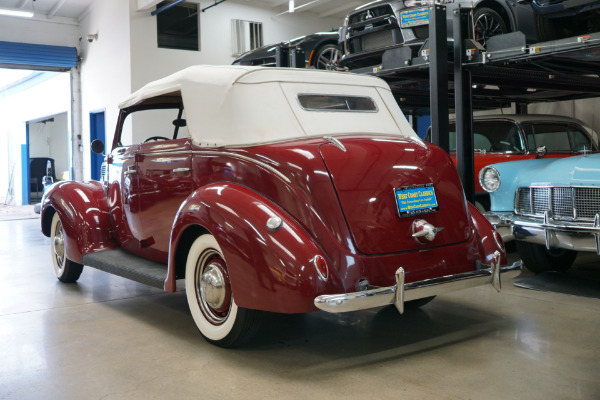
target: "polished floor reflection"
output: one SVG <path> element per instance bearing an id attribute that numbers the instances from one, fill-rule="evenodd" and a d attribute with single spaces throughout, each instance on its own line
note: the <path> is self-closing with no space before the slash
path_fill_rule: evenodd
<path id="1" fill-rule="evenodd" d="M 0 221 L 0 399 L 161 399 L 165 398 L 242 399 L 364 399 L 600 399 L 600 299 L 520 289 L 505 281 L 500 295 L 489 286 L 441 296 L 419 310 L 412 310 L 401 316 L 392 307 L 334 316 L 321 312 L 305 315 L 269 315 L 257 339 L 242 349 L 224 350 L 205 343 L 197 331 L 188 310 L 184 291 L 170 294 L 86 267 L 77 284 L 61 284 L 54 276 L 50 255 L 49 240 L 40 233 L 38 219 Z M 600 257 L 583 257 L 575 267 L 596 278 L 600 278 Z"/>

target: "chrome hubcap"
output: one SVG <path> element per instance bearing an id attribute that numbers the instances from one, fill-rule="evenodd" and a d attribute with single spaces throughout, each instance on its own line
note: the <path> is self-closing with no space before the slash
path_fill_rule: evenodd
<path id="1" fill-rule="evenodd" d="M 195 280 L 196 284 L 196 296 L 198 304 L 203 314 L 209 322 L 215 325 L 219 325 L 225 322 L 228 318 L 232 302 L 231 290 L 225 262 L 221 255 L 216 250 L 208 249 L 199 257 Z"/>
<path id="2" fill-rule="evenodd" d="M 53 241 L 53 246 L 55 258 L 60 269 L 64 268 L 63 267 L 64 261 L 64 240 L 61 223 L 59 221 L 56 227 L 55 235 Z"/>
<path id="3" fill-rule="evenodd" d="M 210 264 L 206 268 L 201 278 L 200 287 L 201 296 L 209 306 L 216 309 L 222 307 L 225 301 L 226 292 L 225 279 L 218 266 L 214 264 Z"/>

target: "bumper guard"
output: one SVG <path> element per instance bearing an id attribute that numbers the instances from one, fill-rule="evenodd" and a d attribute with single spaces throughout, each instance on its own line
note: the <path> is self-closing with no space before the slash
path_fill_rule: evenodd
<path id="1" fill-rule="evenodd" d="M 474 271 L 440 277 L 405 284 L 405 271 L 401 266 L 395 273 L 396 284 L 392 286 L 376 288 L 362 291 L 342 294 L 326 295 L 317 296 L 314 300 L 315 306 L 322 310 L 333 313 L 348 312 L 394 304 L 400 313 L 404 313 L 404 303 L 413 300 L 491 283 L 498 292 L 501 288 L 501 274 L 506 278 L 512 278 L 521 274 L 522 260 L 516 261 L 511 266 L 500 267 L 500 253 L 496 250 L 491 265 L 479 264 L 478 269 Z"/>
<path id="2" fill-rule="evenodd" d="M 550 211 L 545 211 L 543 218 L 517 215 L 511 212 L 488 212 L 484 215 L 501 235 L 504 243 L 515 239 L 536 244 L 545 245 L 547 249 L 560 248 L 578 251 L 590 251 L 600 255 L 600 214 L 596 214 L 592 222 L 566 221 L 554 219 Z"/>

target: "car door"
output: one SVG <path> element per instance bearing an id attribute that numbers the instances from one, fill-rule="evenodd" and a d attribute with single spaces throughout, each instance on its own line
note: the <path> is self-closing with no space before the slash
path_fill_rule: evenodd
<path id="1" fill-rule="evenodd" d="M 192 192 L 191 154 L 191 138 L 173 140 L 142 143 L 139 147 L 136 159 L 136 167 L 138 183 L 136 196 L 139 203 L 139 216 L 141 224 L 140 241 L 141 255 L 162 263 L 167 263 L 169 242 L 172 225 L 179 207 Z"/>
<path id="2" fill-rule="evenodd" d="M 114 234 L 121 247 L 130 251 L 135 252 L 139 247 L 139 242 L 143 237 L 140 213 L 138 191 L 139 182 L 136 167 L 136 159 L 139 149 L 139 145 L 130 145 L 132 146 L 120 147 L 115 148 L 108 157 L 108 192 L 109 206 L 113 227 Z"/>

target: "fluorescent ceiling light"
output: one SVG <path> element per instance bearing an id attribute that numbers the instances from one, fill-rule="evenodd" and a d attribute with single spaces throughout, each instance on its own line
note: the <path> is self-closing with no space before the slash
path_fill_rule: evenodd
<path id="1" fill-rule="evenodd" d="M 355 11 L 369 6 L 376 3 L 380 2 L 382 0 L 374 0 L 376 1 L 372 1 L 368 3 L 362 5 L 356 8 L 355 7 Z"/>
<path id="2" fill-rule="evenodd" d="M 28 18 L 32 18 L 34 14 L 33 11 L 29 11 L 17 9 L 5 8 L 0 8 L 0 15 L 16 17 Z"/>
<path id="3" fill-rule="evenodd" d="M 289 3 L 288 11 L 289 13 L 293 13 L 295 9 L 295 7 L 294 0 L 290 0 Z"/>

